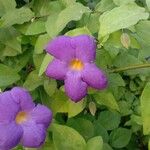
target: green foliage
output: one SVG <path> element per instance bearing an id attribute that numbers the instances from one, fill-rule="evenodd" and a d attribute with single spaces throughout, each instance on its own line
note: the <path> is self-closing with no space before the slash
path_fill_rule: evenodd
<path id="1" fill-rule="evenodd" d="M 150 87 L 150 22 L 149 18 L 150 8 L 150 0 L 23 0 L 0 0 L 0 90 L 4 91 L 15 86 L 25 87 L 30 91 L 35 101 L 45 105 L 53 111 L 53 122 L 47 132 L 47 138 L 44 144 L 40 149 L 45 150 L 129 150 L 150 149 L 150 93 L 149 95 Z M 108 78 L 108 86 L 106 90 L 100 91 L 101 90 L 88 89 L 88 95 L 81 101 L 77 103 L 72 102 L 64 92 L 64 82 L 52 79 L 45 76 L 45 71 L 49 63 L 53 60 L 53 56 L 46 54 L 45 49 L 46 45 L 55 37 L 61 35 L 74 36 L 83 34 L 87 34 L 93 36 L 97 44 L 95 64 L 105 72 Z M 14 150 L 33 150 L 33 148 L 24 148 L 19 146 Z"/>

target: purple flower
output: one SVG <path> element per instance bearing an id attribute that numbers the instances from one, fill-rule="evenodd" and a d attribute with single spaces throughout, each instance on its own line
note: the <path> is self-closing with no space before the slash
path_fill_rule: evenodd
<path id="1" fill-rule="evenodd" d="M 88 86 L 98 89 L 104 89 L 107 85 L 107 79 L 103 71 L 98 68 L 97 67 L 94 63 L 96 52 L 96 45 L 93 37 L 86 35 L 82 35 L 73 37 L 64 36 L 60 36 L 49 42 L 46 48 L 47 52 L 55 57 L 53 61 L 49 64 L 46 70 L 46 75 L 53 78 L 60 80 L 64 80 L 65 82 L 65 90 L 67 94 L 73 101 L 77 102 L 81 100 L 82 98 L 86 96 Z"/>
<path id="2" fill-rule="evenodd" d="M 48 127 L 52 119 L 52 113 L 48 108 L 44 106 L 39 104 L 36 107 L 35 105 L 32 101 L 32 99 L 30 95 L 25 89 L 17 87 L 16 87 L 12 89 L 12 90 L 1 93 L 0 94 L 0 150 L 9 150 L 16 146 L 19 143 L 26 147 L 31 147 L 35 148 L 41 146 L 43 143 L 45 139 L 46 135 L 46 130 Z"/>

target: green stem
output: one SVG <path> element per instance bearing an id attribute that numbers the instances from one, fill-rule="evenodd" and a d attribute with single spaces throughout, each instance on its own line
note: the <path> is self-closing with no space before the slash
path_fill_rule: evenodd
<path id="1" fill-rule="evenodd" d="M 142 68 L 146 68 L 150 67 L 150 63 L 146 63 L 148 64 L 139 64 L 125 67 L 117 68 L 110 71 L 111 72 L 120 72 L 130 70 Z"/>

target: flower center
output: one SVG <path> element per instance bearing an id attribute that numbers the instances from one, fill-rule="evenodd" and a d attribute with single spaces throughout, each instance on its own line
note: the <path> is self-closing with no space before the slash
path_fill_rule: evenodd
<path id="1" fill-rule="evenodd" d="M 80 71 L 81 70 L 83 69 L 84 65 L 82 61 L 76 58 L 76 59 L 71 60 L 70 65 L 71 69 Z"/>
<path id="2" fill-rule="evenodd" d="M 18 113 L 15 120 L 17 124 L 20 124 L 26 121 L 27 119 L 27 113 L 23 111 L 22 111 Z"/>

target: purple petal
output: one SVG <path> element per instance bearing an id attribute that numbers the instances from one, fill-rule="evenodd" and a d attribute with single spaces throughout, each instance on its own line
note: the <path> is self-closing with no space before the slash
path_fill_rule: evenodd
<path id="1" fill-rule="evenodd" d="M 46 75 L 49 77 L 51 77 L 58 80 L 63 80 L 65 77 L 67 70 L 67 64 L 66 63 L 61 61 L 57 59 L 55 59 L 50 63 L 49 64 L 46 70 Z"/>
<path id="2" fill-rule="evenodd" d="M 23 124 L 20 125 L 22 126 L 24 133 L 23 131 L 23 136 L 21 140 L 21 144 L 26 147 L 38 148 L 39 147 L 44 143 L 46 136 L 46 130 L 44 126 L 45 125 L 40 124 L 36 124 L 34 121 L 30 120 L 31 121 L 26 122 Z"/>
<path id="3" fill-rule="evenodd" d="M 11 92 L 9 91 L 1 93 L 0 94 L 0 123 L 7 123 L 13 121 L 15 119 L 16 115 L 17 114 L 19 110 L 19 106 L 13 99 L 11 95 Z"/>
<path id="4" fill-rule="evenodd" d="M 49 109 L 45 106 L 39 104 L 32 110 L 31 115 L 32 119 L 38 124 L 44 124 L 45 128 L 47 128 L 52 120 L 52 113 L 50 109 Z"/>
<path id="5" fill-rule="evenodd" d="M 103 72 L 102 69 L 101 71 L 98 67 L 97 68 L 95 64 L 92 64 L 86 63 L 84 67 L 84 70 L 82 72 L 82 78 L 84 82 L 85 82 L 90 86 L 97 89 L 103 89 L 107 87 L 107 80 L 106 76 Z"/>
<path id="6" fill-rule="evenodd" d="M 72 100 L 75 102 L 78 102 L 79 101 L 86 96 L 87 90 L 87 84 L 81 80 L 81 76 L 80 73 L 76 72 L 71 72 L 71 71 L 67 73 L 67 76 L 65 80 L 65 90 L 67 94 L 71 99 Z"/>
<path id="7" fill-rule="evenodd" d="M 46 51 L 50 54 L 57 58 L 61 60 L 68 61 L 73 58 L 74 58 L 75 54 L 75 50 L 73 48 L 71 44 L 71 37 L 65 36 L 61 36 L 57 37 L 48 43 L 47 48 L 46 46 Z"/>
<path id="8" fill-rule="evenodd" d="M 35 105 L 32 100 L 32 98 L 28 91 L 26 89 L 18 87 L 16 87 L 11 90 L 11 94 L 14 100 L 19 104 L 22 111 L 25 111 L 33 109 L 35 106 Z"/>
<path id="9" fill-rule="evenodd" d="M 91 62 L 95 60 L 96 48 L 96 44 L 93 37 L 92 37 L 88 35 L 80 35 L 78 36 L 77 36 L 73 38 L 72 39 L 72 44 L 73 46 L 76 50 L 76 58 L 80 59 L 85 62 Z"/>
<path id="10" fill-rule="evenodd" d="M 14 122 L 8 124 L 4 124 L 0 123 L 0 150 L 9 150 L 17 146 L 18 142 L 19 143 L 22 136 L 23 132 L 22 128 L 19 126 Z"/>

